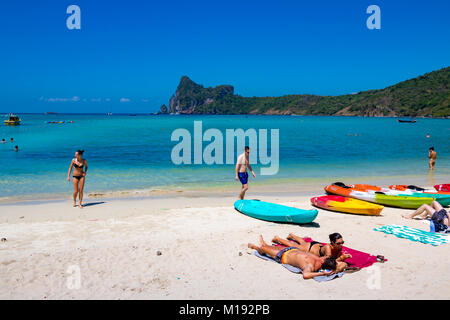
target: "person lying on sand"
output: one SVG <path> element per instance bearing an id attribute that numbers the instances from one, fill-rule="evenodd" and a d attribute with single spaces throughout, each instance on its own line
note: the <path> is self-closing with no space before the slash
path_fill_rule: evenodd
<path id="1" fill-rule="evenodd" d="M 425 219 L 430 218 L 433 222 L 445 225 L 445 226 L 449 226 L 450 217 L 448 212 L 436 201 L 432 201 L 431 205 L 424 204 L 412 213 L 408 215 L 403 213 L 402 217 L 407 219 L 411 219 L 417 216 L 420 219 Z"/>
<path id="2" fill-rule="evenodd" d="M 334 274 L 337 266 L 336 259 L 332 257 L 318 257 L 310 253 L 301 251 L 299 248 L 293 247 L 281 248 L 277 246 L 271 246 L 264 242 L 262 236 L 260 236 L 260 246 L 257 246 L 251 243 L 247 244 L 249 248 L 256 250 L 261 254 L 265 254 L 274 258 L 276 262 L 291 265 L 302 269 L 302 274 L 304 279 L 310 279 L 317 276 L 324 276 Z M 317 272 L 321 269 L 327 269 L 332 271 L 322 272 Z"/>
<path id="3" fill-rule="evenodd" d="M 283 239 L 277 236 L 274 237 L 273 242 L 282 244 L 288 246 L 293 246 L 298 248 L 304 252 L 309 252 L 317 256 L 322 257 L 331 257 L 335 258 L 337 262 L 343 262 L 344 260 L 353 257 L 349 254 L 342 253 L 342 246 L 344 243 L 343 237 L 338 233 L 329 234 L 330 244 L 323 245 L 317 241 L 307 242 L 302 238 L 290 233 L 287 238 L 288 240 Z"/>

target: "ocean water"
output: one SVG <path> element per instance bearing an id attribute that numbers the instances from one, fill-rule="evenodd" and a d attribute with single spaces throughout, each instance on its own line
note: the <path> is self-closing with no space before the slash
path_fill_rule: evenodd
<path id="1" fill-rule="evenodd" d="M 414 124 L 400 123 L 394 118 L 330 117 L 312 116 L 172 116 L 140 115 L 136 116 L 120 115 L 43 115 L 21 114 L 21 126 L 0 126 L 0 139 L 5 138 L 8 143 L 0 144 L 0 198 L 10 197 L 72 194 L 72 182 L 67 182 L 67 174 L 70 163 L 77 149 L 85 149 L 84 157 L 88 162 L 88 170 L 85 192 L 100 192 L 124 190 L 139 190 L 179 188 L 184 189 L 239 185 L 234 179 L 234 164 L 174 164 L 171 159 L 171 151 L 178 142 L 171 141 L 172 132 L 182 127 L 193 133 L 195 121 L 202 121 L 203 132 L 210 128 L 220 129 L 225 139 L 225 129 L 267 129 L 269 134 L 271 129 L 279 129 L 279 169 L 276 175 L 260 176 L 260 169 L 269 165 L 253 164 L 257 179 L 251 183 L 269 184 L 273 182 L 300 183 L 313 180 L 328 182 L 343 180 L 348 183 L 364 183 L 367 177 L 390 177 L 399 184 L 397 177 L 413 181 L 421 181 L 428 175 L 428 147 L 434 146 L 438 156 L 434 177 L 437 183 L 450 183 L 450 119 L 419 119 Z M 47 121 L 73 121 L 73 123 L 51 124 Z M 19 153 L 13 150 L 15 145 L 19 145 Z M 243 151 L 235 149 L 235 156 Z M 202 142 L 204 147 L 211 142 Z M 15 142 L 8 142 L 12 136 Z M 431 138 L 425 138 L 428 132 Z"/>

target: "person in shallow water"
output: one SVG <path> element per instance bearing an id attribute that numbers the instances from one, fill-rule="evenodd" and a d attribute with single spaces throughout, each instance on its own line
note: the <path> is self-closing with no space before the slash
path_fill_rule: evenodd
<path id="1" fill-rule="evenodd" d="M 434 147 L 430 147 L 429 150 L 429 155 L 428 153 L 429 161 L 429 166 L 430 170 L 434 170 L 436 160 L 437 156 L 437 154 L 434 150 Z"/>
<path id="2" fill-rule="evenodd" d="M 274 258 L 277 263 L 288 264 L 302 269 L 302 274 L 304 279 L 310 279 L 317 276 L 324 276 L 334 274 L 336 271 L 337 266 L 336 259 L 332 257 L 319 257 L 307 252 L 303 252 L 299 249 L 295 247 L 280 248 L 279 246 L 273 246 L 266 244 L 260 235 L 260 247 L 251 243 L 247 244 L 249 248 L 256 250 L 261 254 L 265 254 Z M 326 269 L 331 271 L 317 272 L 322 269 Z"/>
<path id="3" fill-rule="evenodd" d="M 67 180 L 70 181 L 70 175 L 73 167 L 74 170 L 72 179 L 74 188 L 73 199 L 73 206 L 76 207 L 76 201 L 78 195 L 79 201 L 78 205 L 81 210 L 83 207 L 82 203 L 83 197 L 83 192 L 85 183 L 86 173 L 88 168 L 86 159 L 81 158 L 85 150 L 78 150 L 75 154 L 75 158 L 71 162 L 68 173 Z"/>
<path id="4" fill-rule="evenodd" d="M 249 157 L 250 149 L 247 145 L 244 149 L 245 150 L 243 154 L 242 154 L 238 157 L 237 162 L 235 169 L 235 179 L 240 181 L 242 185 L 242 187 L 241 191 L 239 195 L 239 199 L 243 200 L 245 196 L 245 194 L 248 189 L 248 178 L 247 167 L 251 172 L 254 178 L 256 178 L 256 176 L 249 162 Z"/>

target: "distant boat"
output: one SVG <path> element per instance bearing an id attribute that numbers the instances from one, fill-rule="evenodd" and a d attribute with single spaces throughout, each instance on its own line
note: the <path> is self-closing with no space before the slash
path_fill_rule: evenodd
<path id="1" fill-rule="evenodd" d="M 11 114 L 9 114 L 9 118 L 8 120 L 4 120 L 4 124 L 7 125 L 20 125 L 21 120 L 20 120 L 18 116 Z"/>
<path id="2" fill-rule="evenodd" d="M 112 115 L 112 112 L 108 112 L 107 115 L 110 116 Z"/>
<path id="3" fill-rule="evenodd" d="M 57 112 L 45 112 L 46 115 L 53 114 L 57 114 Z"/>
<path id="4" fill-rule="evenodd" d="M 402 119 L 398 119 L 397 118 L 398 122 L 403 123 L 416 123 L 416 119 L 412 120 Z"/>

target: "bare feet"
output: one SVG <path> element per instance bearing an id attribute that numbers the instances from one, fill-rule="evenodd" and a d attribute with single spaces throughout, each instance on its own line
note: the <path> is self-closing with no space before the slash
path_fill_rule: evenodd
<path id="1" fill-rule="evenodd" d="M 259 247 L 251 243 L 248 243 L 248 248 L 256 250 L 260 249 L 259 248 Z"/>
<path id="2" fill-rule="evenodd" d="M 83 209 L 83 205 L 81 204 L 79 204 L 79 208 L 82 209 Z"/>
<path id="3" fill-rule="evenodd" d="M 273 243 L 280 243 L 280 237 L 277 235 L 276 234 L 272 240 Z"/>
<path id="4" fill-rule="evenodd" d="M 406 214 L 402 214 L 402 217 L 406 219 L 411 219 L 411 217 L 410 216 Z"/>

